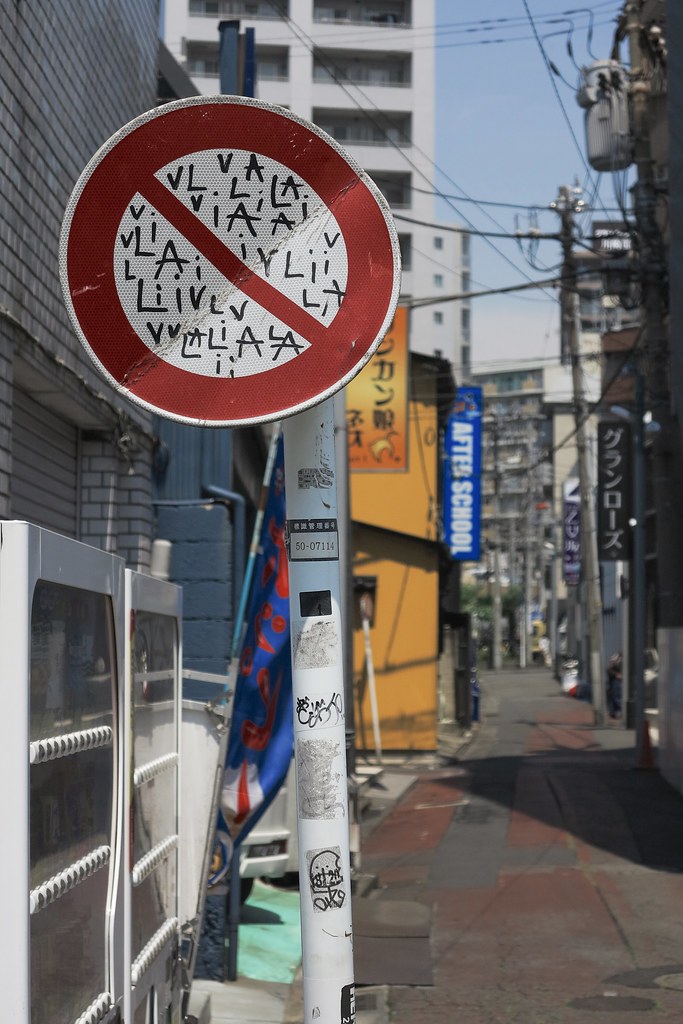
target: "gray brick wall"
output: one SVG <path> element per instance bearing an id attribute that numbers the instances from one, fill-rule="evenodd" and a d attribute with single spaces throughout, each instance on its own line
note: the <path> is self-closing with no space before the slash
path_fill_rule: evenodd
<path id="1" fill-rule="evenodd" d="M 14 347 L 13 340 L 4 329 L 3 321 L 0 317 L 0 517 L 7 518 L 9 514 L 9 498 L 11 463 L 12 390 L 11 386 L 12 374 L 12 359 Z"/>
<path id="2" fill-rule="evenodd" d="M 151 542 L 151 416 L 121 398 L 105 383 L 72 333 L 62 300 L 58 261 L 61 221 L 72 187 L 93 153 L 124 123 L 155 105 L 158 2 L 149 0 L 0 0 L 2 39 L 0 55 L 0 176 L 3 182 L 0 198 L 0 517 L 9 514 L 11 459 L 11 408 L 15 361 L 19 359 L 46 382 L 34 389 L 33 396 L 85 430 L 82 452 L 81 539 L 122 554 L 134 568 L 148 568 Z M 134 442 L 132 453 L 122 454 L 117 444 L 122 413 Z M 101 434 L 98 442 L 86 440 L 95 430 Z"/>
<path id="3" fill-rule="evenodd" d="M 153 519 L 150 466 L 151 462 L 151 441 L 139 435 L 140 448 L 125 457 L 118 451 L 110 438 L 90 435 L 87 431 L 82 439 L 81 473 L 80 537 L 84 542 L 118 554 L 125 558 L 129 566 L 140 571 L 148 571 L 150 566 Z"/>

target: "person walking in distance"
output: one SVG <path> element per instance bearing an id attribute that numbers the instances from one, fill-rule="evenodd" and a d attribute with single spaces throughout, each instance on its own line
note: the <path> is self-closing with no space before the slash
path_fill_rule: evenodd
<path id="1" fill-rule="evenodd" d="M 622 693 L 622 652 L 617 652 L 612 655 L 609 660 L 607 666 L 607 676 L 606 697 L 608 714 L 610 718 L 619 718 L 621 715 Z"/>

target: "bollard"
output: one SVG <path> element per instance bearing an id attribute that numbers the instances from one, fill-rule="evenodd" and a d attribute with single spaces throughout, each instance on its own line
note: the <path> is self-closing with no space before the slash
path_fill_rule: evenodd
<path id="1" fill-rule="evenodd" d="M 473 723 L 478 722 L 480 717 L 480 693 L 481 693 L 476 673 L 471 678 L 472 715 L 471 716 Z"/>

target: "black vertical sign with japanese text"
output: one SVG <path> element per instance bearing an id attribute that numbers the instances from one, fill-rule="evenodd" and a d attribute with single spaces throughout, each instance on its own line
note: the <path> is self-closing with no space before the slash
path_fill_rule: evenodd
<path id="1" fill-rule="evenodd" d="M 575 586 L 579 584 L 581 576 L 581 518 L 580 487 L 578 478 L 569 478 L 563 482 L 563 527 L 562 556 L 563 578 L 566 586 Z"/>
<path id="2" fill-rule="evenodd" d="M 632 435 L 630 424 L 602 422 L 598 424 L 598 554 L 600 561 L 629 560 L 631 556 L 631 529 L 629 522 L 632 515 Z"/>

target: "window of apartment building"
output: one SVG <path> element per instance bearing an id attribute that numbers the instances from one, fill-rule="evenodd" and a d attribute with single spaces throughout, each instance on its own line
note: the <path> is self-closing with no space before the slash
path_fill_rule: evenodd
<path id="1" fill-rule="evenodd" d="M 314 21 L 318 22 L 357 23 L 363 23 L 389 27 L 409 24 L 409 3 L 398 0 L 372 0 L 366 3 L 356 1 L 352 4 L 346 3 L 331 4 L 322 2 L 314 4 Z"/>
<path id="2" fill-rule="evenodd" d="M 369 175 L 379 188 L 391 206 L 395 208 L 409 208 L 411 204 L 411 173 L 384 171 L 378 171 L 368 170 Z"/>
<path id="3" fill-rule="evenodd" d="M 435 311 L 433 314 L 433 319 L 434 323 L 438 325 L 442 325 L 444 318 L 443 313 L 439 311 Z"/>
<path id="4" fill-rule="evenodd" d="M 352 20 L 350 15 L 351 13 L 350 8 L 339 6 L 337 7 L 325 5 L 315 5 L 314 10 L 314 21 L 321 22 L 347 22 Z"/>
<path id="5" fill-rule="evenodd" d="M 315 83 L 328 83 L 342 80 L 361 85 L 400 87 L 410 85 L 411 81 L 410 54 L 390 54 L 367 52 L 360 52 L 352 57 L 346 51 L 328 50 L 319 50 L 314 54 L 313 77 Z"/>
<path id="6" fill-rule="evenodd" d="M 410 144 L 411 128 L 411 115 L 407 113 L 382 113 L 381 118 L 366 119 L 360 111 L 356 112 L 315 108 L 311 118 L 320 128 L 339 141 L 352 145 L 406 145 Z"/>
<path id="7" fill-rule="evenodd" d="M 217 17 L 224 16 L 239 16 L 252 18 L 275 19 L 288 16 L 289 12 L 287 0 L 258 0 L 190 0 L 189 7 L 189 13 L 193 16 Z"/>
<path id="8" fill-rule="evenodd" d="M 463 292 L 469 292 L 471 289 L 471 276 L 469 271 L 463 271 L 461 275 L 461 284 Z"/>
<path id="9" fill-rule="evenodd" d="M 433 282 L 435 287 L 443 287 L 443 275 L 440 273 L 435 273 L 433 276 Z"/>
<path id="10" fill-rule="evenodd" d="M 399 234 L 398 238 L 401 255 L 402 268 L 405 272 L 411 270 L 412 254 L 412 236 L 409 234 Z"/>
<path id="11" fill-rule="evenodd" d="M 470 256 L 470 243 L 471 239 L 469 234 L 461 234 L 462 246 L 462 258 L 464 262 L 469 262 Z"/>
<path id="12" fill-rule="evenodd" d="M 438 250 L 443 250 L 443 238 L 440 236 L 435 236 L 433 240 L 434 248 Z"/>
<path id="13" fill-rule="evenodd" d="M 471 310 L 464 306 L 461 310 L 461 328 L 463 336 L 466 340 L 469 340 L 471 325 Z"/>
<path id="14" fill-rule="evenodd" d="M 579 312 L 582 330 L 600 332 L 605 330 L 605 310 L 602 299 L 602 289 L 600 284 L 592 286 L 592 282 L 587 282 L 587 286 L 579 289 Z"/>
<path id="15" fill-rule="evenodd" d="M 256 49 L 256 73 L 257 81 L 287 81 L 289 77 L 289 54 L 286 48 L 272 48 L 264 47 Z"/>
<path id="16" fill-rule="evenodd" d="M 218 43 L 187 42 L 186 68 L 189 75 L 198 77 L 207 76 L 216 77 L 219 73 L 219 56 Z"/>

